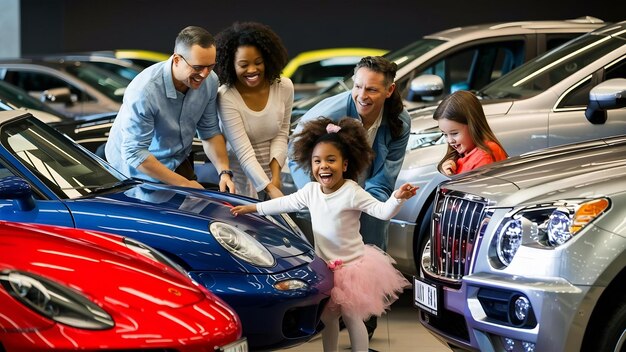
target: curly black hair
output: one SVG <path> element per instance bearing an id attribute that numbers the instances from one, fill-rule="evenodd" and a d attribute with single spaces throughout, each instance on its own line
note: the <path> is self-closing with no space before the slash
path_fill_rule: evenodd
<path id="1" fill-rule="evenodd" d="M 220 79 L 220 83 L 231 87 L 237 80 L 236 72 L 234 66 L 235 54 L 239 46 L 254 46 L 260 51 L 264 61 L 265 69 L 265 77 L 271 83 L 279 81 L 281 73 L 288 61 L 288 53 L 280 38 L 269 26 L 255 22 L 236 22 L 216 35 L 216 49 L 217 53 L 216 64 L 214 69 Z"/>
<path id="2" fill-rule="evenodd" d="M 304 124 L 302 130 L 298 133 L 294 135 L 293 149 L 291 157 L 306 173 L 312 176 L 312 170 L 311 163 L 313 151 L 316 145 L 323 142 L 334 144 L 341 152 L 343 159 L 348 161 L 347 169 L 343 175 L 344 178 L 358 181 L 358 177 L 370 164 L 374 158 L 375 154 L 367 139 L 367 134 L 362 124 L 359 120 L 353 118 L 347 117 L 342 118 L 337 124 L 341 129 L 335 133 L 331 133 L 327 132 L 327 126 L 335 121 L 324 117 L 320 117 Z"/>

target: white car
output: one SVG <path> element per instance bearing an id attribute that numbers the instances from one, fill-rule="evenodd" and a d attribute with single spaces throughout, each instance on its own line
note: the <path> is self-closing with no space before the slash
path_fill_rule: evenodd
<path id="1" fill-rule="evenodd" d="M 609 25 L 582 36 L 533 60 L 477 92 L 482 102 L 489 124 L 510 156 L 543 148 L 626 133 L 626 109 L 622 108 L 609 111 L 593 110 L 589 100 L 589 91 L 602 82 L 610 83 L 602 86 L 605 94 L 624 94 L 626 73 L 626 21 L 613 25 Z M 390 225 L 388 252 L 397 262 L 397 267 L 406 274 L 416 274 L 420 256 L 430 234 L 431 207 L 437 185 L 447 178 L 436 170 L 436 165 L 445 153 L 446 145 L 432 117 L 433 107 L 412 111 L 412 130 L 407 153 L 396 186 L 409 181 L 419 187 L 417 195 L 407 201 Z"/>

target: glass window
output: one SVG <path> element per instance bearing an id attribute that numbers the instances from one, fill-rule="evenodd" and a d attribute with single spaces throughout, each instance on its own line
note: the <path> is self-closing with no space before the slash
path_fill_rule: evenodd
<path id="1" fill-rule="evenodd" d="M 37 94 L 52 88 L 68 88 L 73 96 L 73 100 L 78 102 L 95 101 L 95 99 L 87 94 L 77 87 L 57 77 L 47 73 L 24 70 L 8 69 L 5 78 L 6 81 L 30 93 Z"/>
<path id="2" fill-rule="evenodd" d="M 79 65 L 67 67 L 68 73 L 72 74 L 111 99 L 117 102 L 122 102 L 125 89 L 130 83 L 130 80 L 113 73 L 88 64 Z"/>
<path id="3" fill-rule="evenodd" d="M 459 90 L 477 90 L 522 64 L 525 56 L 525 41 L 520 39 L 497 42 L 492 42 L 475 45 L 453 53 L 437 61 L 421 71 L 416 72 L 411 78 L 424 74 L 432 74 L 440 76 L 444 82 L 444 96 Z M 406 83 L 401 86 L 404 90 L 408 84 L 409 78 Z M 408 90 L 404 95 L 408 94 Z"/>
<path id="4" fill-rule="evenodd" d="M 584 82 L 580 84 L 574 89 L 569 92 L 559 103 L 558 108 L 585 108 L 589 103 L 589 93 L 593 85 L 591 78 L 587 78 Z M 626 59 L 622 59 L 607 67 L 604 76 L 604 80 L 607 80 L 615 78 L 626 78 Z"/>
<path id="5" fill-rule="evenodd" d="M 480 94 L 489 98 L 498 99 L 502 98 L 525 99 L 536 95 L 548 89 L 554 85 L 624 44 L 622 39 L 594 35 L 584 35 L 558 48 L 532 60 L 523 66 L 489 85 L 482 90 Z"/>
<path id="6" fill-rule="evenodd" d="M 33 117 L 17 120 L 2 127 L 0 131 L 0 144 L 19 160 L 25 166 L 61 198 L 75 198 L 91 194 L 101 189 L 103 185 L 114 185 L 126 178 L 117 172 L 104 166 L 90 155 L 84 152 L 58 133 Z"/>

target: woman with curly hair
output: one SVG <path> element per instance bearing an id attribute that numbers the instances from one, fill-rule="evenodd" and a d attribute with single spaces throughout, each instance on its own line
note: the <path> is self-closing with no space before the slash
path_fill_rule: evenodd
<path id="1" fill-rule="evenodd" d="M 409 283 L 400 272 L 393 267 L 393 259 L 376 246 L 364 244 L 360 229 L 360 217 L 363 212 L 380 219 L 391 219 L 400 209 L 403 202 L 416 194 L 416 188 L 407 183 L 392 193 L 386 202 L 379 201 L 361 187 L 356 181 L 361 173 L 368 168 L 374 157 L 374 153 L 367 139 L 367 133 L 360 121 L 349 117 L 341 119 L 336 126 L 331 119 L 325 118 L 316 119 L 306 123 L 301 132 L 296 135 L 292 158 L 317 181 L 309 183 L 295 193 L 269 201 L 233 207 L 231 212 L 235 215 L 257 212 L 265 215 L 299 211 L 308 207 L 311 216 L 316 254 L 327 262 L 330 269 L 334 271 L 334 286 L 331 292 L 331 299 L 321 316 L 325 327 L 322 333 L 324 351 L 337 351 L 340 315 L 348 329 L 352 351 L 368 351 L 369 340 L 364 321 L 370 317 L 382 315 Z"/>
<path id="2" fill-rule="evenodd" d="M 218 92 L 218 111 L 224 134 L 228 142 L 229 154 L 237 193 L 255 198 L 276 197 L 282 196 L 280 173 L 287 156 L 287 146 L 291 113 L 294 97 L 293 83 L 280 75 L 288 60 L 288 54 L 279 36 L 267 26 L 256 22 L 237 22 L 219 33 L 216 37 L 217 57 L 215 69 L 222 85 Z"/>

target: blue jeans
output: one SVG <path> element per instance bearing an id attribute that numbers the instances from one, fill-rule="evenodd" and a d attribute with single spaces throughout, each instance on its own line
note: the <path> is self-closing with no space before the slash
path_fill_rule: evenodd
<path id="1" fill-rule="evenodd" d="M 389 221 L 385 220 L 381 220 L 373 217 L 365 213 L 362 213 L 360 220 L 361 227 L 360 230 L 363 240 L 365 244 L 370 244 L 375 245 L 386 252 L 388 240 L 388 233 Z"/>

